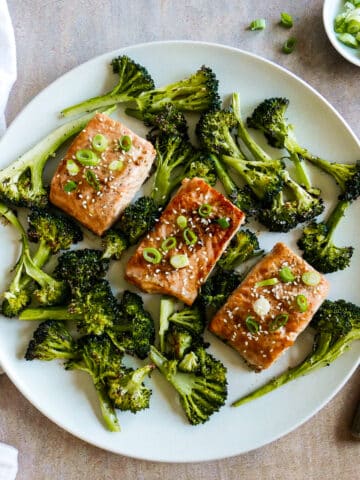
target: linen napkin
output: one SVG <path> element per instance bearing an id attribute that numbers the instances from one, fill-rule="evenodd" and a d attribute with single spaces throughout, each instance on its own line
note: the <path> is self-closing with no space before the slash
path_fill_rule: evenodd
<path id="1" fill-rule="evenodd" d="M 6 127 L 4 114 L 9 94 L 12 86 L 16 79 L 17 72 L 16 69 L 16 53 L 14 33 L 8 9 L 6 0 L 0 0 L 0 137 L 4 132 Z M 18 468 L 18 449 L 0 442 L 0 480 L 15 480 Z M 0 373 L 2 373 L 1 366 L 0 367 Z"/>

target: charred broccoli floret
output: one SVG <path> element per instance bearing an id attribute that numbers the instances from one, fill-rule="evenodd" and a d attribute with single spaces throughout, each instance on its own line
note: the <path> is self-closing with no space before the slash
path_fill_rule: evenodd
<path id="1" fill-rule="evenodd" d="M 70 116 L 79 114 L 85 112 L 89 112 L 104 107 L 126 102 L 133 99 L 143 92 L 154 88 L 154 82 L 146 68 L 136 62 L 125 55 L 112 59 L 111 66 L 114 74 L 118 75 L 118 81 L 114 88 L 106 94 L 91 98 L 64 109 L 61 113 L 62 116 Z"/>
<path id="2" fill-rule="evenodd" d="M 160 372 L 178 393 L 181 405 L 188 420 L 193 425 L 201 424 L 205 422 L 224 405 L 227 397 L 227 390 L 226 369 L 222 363 L 200 347 L 193 352 L 198 360 L 199 365 L 196 371 L 189 373 L 181 371 L 178 360 L 169 360 L 152 345 L 150 355 L 150 359 L 156 366 Z"/>
<path id="3" fill-rule="evenodd" d="M 312 222 L 303 229 L 303 233 L 298 242 L 298 246 L 303 252 L 304 259 L 310 263 L 316 269 L 324 273 L 329 273 L 344 269 L 349 266 L 354 250 L 353 246 L 341 247 L 334 245 L 333 240 L 334 233 L 351 202 L 345 200 L 341 200 L 330 215 L 327 221 L 318 223 Z"/>
<path id="4" fill-rule="evenodd" d="M 187 121 L 184 115 L 184 113 L 179 110 L 171 103 L 167 103 L 159 112 L 146 112 L 142 113 L 144 124 L 151 128 L 147 135 L 147 139 L 152 142 L 161 134 L 179 136 L 188 139 L 188 128 Z"/>
<path id="5" fill-rule="evenodd" d="M 259 242 L 256 234 L 248 229 L 238 231 L 221 257 L 218 262 L 218 266 L 225 270 L 232 270 L 246 261 L 260 255 L 265 251 L 259 249 Z"/>
<path id="6" fill-rule="evenodd" d="M 206 155 L 199 151 L 197 157 L 189 163 L 188 168 L 186 174 L 186 178 L 190 179 L 196 177 L 201 178 L 205 181 L 211 186 L 215 186 L 217 179 L 217 175 L 215 166 L 210 156 Z"/>
<path id="7" fill-rule="evenodd" d="M 70 333 L 62 322 L 58 322 L 53 320 L 47 320 L 39 325 L 33 334 L 33 338 L 28 345 L 25 355 L 25 359 L 30 361 L 36 359 L 46 361 L 50 361 L 54 359 L 65 359 L 67 360 L 76 358 L 77 354 L 76 349 L 76 343 L 73 339 Z"/>
<path id="8" fill-rule="evenodd" d="M 137 243 L 139 239 L 152 229 L 159 214 L 159 210 L 153 199 L 151 197 L 143 196 L 127 207 L 125 209 L 117 225 L 117 227 L 121 233 L 126 237 L 129 244 L 133 245 Z"/>
<path id="9" fill-rule="evenodd" d="M 126 236 L 121 232 L 117 229 L 114 228 L 107 231 L 102 239 L 102 245 L 103 251 L 102 258 L 117 260 L 119 260 L 124 252 L 128 248 L 129 244 Z"/>
<path id="10" fill-rule="evenodd" d="M 231 293 L 237 288 L 241 281 L 241 276 L 233 271 L 225 271 L 219 268 L 214 273 L 202 286 L 199 295 L 199 302 L 205 307 L 211 307 L 217 310 L 224 304 Z"/>
<path id="11" fill-rule="evenodd" d="M 238 406 L 260 397 L 293 380 L 309 373 L 320 367 L 328 366 L 347 350 L 353 341 L 360 339 L 360 307 L 350 302 L 343 300 L 332 301 L 326 299 L 313 318 L 311 325 L 315 330 L 315 335 L 312 350 L 306 359 L 298 365 L 289 369 L 285 372 L 268 383 L 246 396 L 234 402 L 232 406 Z"/>

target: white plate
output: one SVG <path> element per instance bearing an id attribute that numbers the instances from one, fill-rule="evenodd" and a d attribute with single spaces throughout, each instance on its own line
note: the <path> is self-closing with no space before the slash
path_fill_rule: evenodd
<path id="1" fill-rule="evenodd" d="M 338 52 L 347 60 L 355 65 L 360 66 L 360 48 L 355 49 L 347 46 L 338 40 L 337 36 L 334 30 L 334 21 L 336 16 L 340 13 L 344 11 L 344 0 L 325 0 L 323 6 L 323 22 L 326 33 L 331 43 Z"/>
<path id="2" fill-rule="evenodd" d="M 122 433 L 108 433 L 100 420 L 97 401 L 90 380 L 82 372 L 67 372 L 56 362 L 27 362 L 23 360 L 24 351 L 34 328 L 32 324 L 2 318 L 0 322 L 0 362 L 12 381 L 36 408 L 61 427 L 84 440 L 109 451 L 133 457 L 157 461 L 178 462 L 208 461 L 235 455 L 260 447 L 291 431 L 309 418 L 325 405 L 343 385 L 355 369 L 359 359 L 359 344 L 355 345 L 333 365 L 294 382 L 258 400 L 239 408 L 230 408 L 230 403 L 304 356 L 309 345 L 309 333 L 305 334 L 272 369 L 260 374 L 250 372 L 235 352 L 211 336 L 211 349 L 229 368 L 229 395 L 227 404 L 204 425 L 194 427 L 187 424 L 174 393 L 156 371 L 152 378 L 153 396 L 150 409 L 137 414 L 119 413 Z M 125 53 L 147 67 L 159 86 L 190 74 L 203 64 L 213 67 L 218 77 L 223 98 L 234 91 L 240 91 L 244 117 L 249 114 L 257 103 L 269 96 L 285 96 L 290 99 L 289 118 L 295 124 L 299 142 L 331 161 L 352 162 L 360 158 L 360 146 L 351 130 L 332 107 L 314 90 L 292 74 L 266 60 L 233 48 L 211 44 L 187 42 L 167 42 L 139 45 L 103 55 L 74 69 L 49 86 L 30 103 L 11 125 L 1 143 L 1 166 L 5 166 L 59 123 L 56 113 L 66 106 L 102 92 L 114 82 L 108 64 L 114 56 Z M 344 221 L 338 241 L 354 245 L 356 249 L 351 268 L 328 276 L 331 283 L 331 298 L 343 298 L 360 303 L 358 276 L 360 269 L 360 222 L 353 220 L 359 217 L 359 203 L 352 205 Z M 0 234 L 1 244 L 0 291 L 4 290 L 9 280 L 9 270 L 15 260 L 19 246 L 17 238 L 10 228 L 1 227 Z M 327 175 L 319 175 L 315 182 L 321 187 L 328 206 L 333 205 L 338 192 Z M 280 238 L 296 249 L 296 232 L 290 235 L 262 233 L 260 239 L 262 246 L 268 249 Z M 122 265 L 114 262 L 109 276 L 117 292 L 126 286 L 122 281 Z M 124 120 L 141 134 L 145 131 L 138 122 L 123 116 Z M 157 306 L 149 302 L 151 309 L 156 318 Z M 92 241 L 92 236 L 87 234 L 87 241 Z"/>

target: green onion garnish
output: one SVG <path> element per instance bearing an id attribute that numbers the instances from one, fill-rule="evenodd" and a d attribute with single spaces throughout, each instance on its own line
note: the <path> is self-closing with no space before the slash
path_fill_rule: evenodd
<path id="1" fill-rule="evenodd" d="M 74 181 L 70 180 L 63 186 L 64 190 L 66 193 L 70 193 L 77 189 L 77 183 Z"/>
<path id="2" fill-rule="evenodd" d="M 301 278 L 303 283 L 306 285 L 311 286 L 315 286 L 319 284 L 321 280 L 320 274 L 318 272 L 314 271 L 308 271 L 303 273 Z"/>
<path id="3" fill-rule="evenodd" d="M 249 316 L 245 319 L 245 323 L 247 328 L 250 333 L 255 334 L 259 331 L 259 325 L 254 318 L 255 317 Z"/>
<path id="4" fill-rule="evenodd" d="M 209 216 L 212 210 L 212 209 L 211 205 L 207 204 L 203 204 L 199 207 L 198 212 L 200 216 L 205 218 Z"/>
<path id="5" fill-rule="evenodd" d="M 196 234 L 190 229 L 189 228 L 185 228 L 185 229 L 183 232 L 183 237 L 186 244 L 186 245 L 190 246 L 195 244 L 197 242 L 198 238 Z"/>
<path id="6" fill-rule="evenodd" d="M 270 322 L 269 327 L 269 331 L 271 331 L 272 332 L 277 330 L 283 326 L 288 322 L 289 316 L 288 314 L 284 313 L 278 315 Z"/>
<path id="7" fill-rule="evenodd" d="M 354 35 L 350 33 L 342 33 L 337 35 L 338 40 L 347 46 L 355 49 L 358 47 L 358 43 Z"/>
<path id="8" fill-rule="evenodd" d="M 102 152 L 105 151 L 108 145 L 108 139 L 103 135 L 98 133 L 98 134 L 95 135 L 92 140 L 92 145 L 94 149 L 98 152 Z"/>
<path id="9" fill-rule="evenodd" d="M 179 217 L 178 215 L 176 222 L 179 227 L 179 228 L 183 229 L 186 228 L 187 224 L 187 218 L 185 216 L 181 215 Z"/>
<path id="10" fill-rule="evenodd" d="M 101 190 L 100 189 L 100 183 L 98 178 L 95 173 L 91 170 L 86 170 L 85 173 L 85 178 L 88 184 L 92 187 L 97 191 Z"/>
<path id="11" fill-rule="evenodd" d="M 121 160 L 113 160 L 109 165 L 109 169 L 112 171 L 117 171 L 122 170 L 124 166 L 124 162 Z"/>
<path id="12" fill-rule="evenodd" d="M 219 224 L 222 229 L 226 229 L 230 227 L 230 222 L 228 218 L 224 217 L 217 219 L 217 223 Z"/>
<path id="13" fill-rule="evenodd" d="M 174 267 L 172 268 L 178 269 L 186 267 L 189 263 L 187 255 L 183 254 L 176 254 L 178 255 L 173 255 L 170 259 L 170 264 Z"/>
<path id="14" fill-rule="evenodd" d="M 273 277 L 275 278 L 271 278 L 260 281 L 255 283 L 255 287 L 260 287 L 276 285 L 279 282 L 277 278 Z"/>
<path id="15" fill-rule="evenodd" d="M 84 166 L 96 166 L 100 161 L 96 154 L 91 150 L 87 149 L 81 149 L 76 152 L 76 159 Z"/>
<path id="16" fill-rule="evenodd" d="M 66 168 L 69 174 L 69 175 L 74 176 L 79 172 L 79 167 L 74 160 L 70 159 L 66 161 Z"/>
<path id="17" fill-rule="evenodd" d="M 157 264 L 161 262 L 162 257 L 161 253 L 156 248 L 148 247 L 143 249 L 143 258 L 148 262 L 153 264 Z"/>
<path id="18" fill-rule="evenodd" d="M 279 272 L 279 276 L 282 282 L 287 283 L 293 282 L 295 280 L 295 276 L 294 276 L 290 267 L 286 266 L 284 267 L 282 267 Z"/>
<path id="19" fill-rule="evenodd" d="M 252 21 L 249 26 L 249 29 L 253 31 L 256 30 L 264 30 L 266 27 L 266 21 L 264 18 L 260 18 Z"/>
<path id="20" fill-rule="evenodd" d="M 118 141 L 118 145 L 121 150 L 127 152 L 131 149 L 132 145 L 132 141 L 130 136 L 126 135 L 123 135 Z"/>
<path id="21" fill-rule="evenodd" d="M 164 240 L 161 245 L 161 249 L 165 252 L 176 247 L 177 244 L 176 239 L 175 237 L 169 237 L 165 239 Z"/>
<path id="22" fill-rule="evenodd" d="M 280 18 L 280 23 L 283 27 L 287 28 L 291 28 L 293 25 L 293 19 L 291 15 L 285 12 L 282 12 Z"/>
<path id="23" fill-rule="evenodd" d="M 295 37 L 290 37 L 283 45 L 282 49 L 283 53 L 287 54 L 291 54 L 294 50 L 296 46 L 297 41 Z"/>
<path id="24" fill-rule="evenodd" d="M 308 308 L 308 302 L 306 296 L 302 294 L 298 295 L 297 295 L 295 300 L 299 311 L 302 313 L 306 312 Z"/>

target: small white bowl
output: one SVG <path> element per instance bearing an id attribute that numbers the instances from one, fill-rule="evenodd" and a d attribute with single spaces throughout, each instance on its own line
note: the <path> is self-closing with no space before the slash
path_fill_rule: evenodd
<path id="1" fill-rule="evenodd" d="M 325 30 L 330 41 L 336 50 L 347 60 L 355 65 L 360 66 L 360 49 L 355 49 L 348 47 L 339 41 L 334 30 L 334 23 L 335 17 L 343 10 L 344 0 L 325 0 L 323 6 L 323 21 Z"/>

